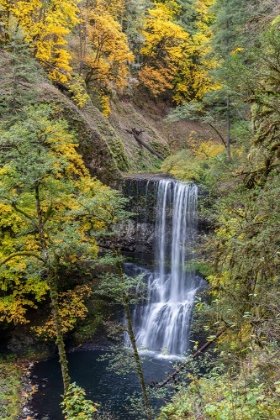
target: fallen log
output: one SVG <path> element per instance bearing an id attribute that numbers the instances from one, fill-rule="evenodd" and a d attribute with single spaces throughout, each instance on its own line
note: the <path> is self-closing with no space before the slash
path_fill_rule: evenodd
<path id="1" fill-rule="evenodd" d="M 208 342 L 207 342 L 184 362 L 181 366 L 164 380 L 164 381 L 156 386 L 160 388 L 166 385 L 169 382 L 176 377 L 176 375 L 182 371 L 190 362 L 200 354 L 203 352 L 215 341 L 227 330 L 225 329 L 224 329 L 216 334 L 214 339 Z"/>
<path id="2" fill-rule="evenodd" d="M 125 131 L 133 135 L 136 141 L 142 146 L 146 148 L 149 152 L 153 154 L 161 160 L 165 160 L 164 159 L 159 153 L 154 150 L 146 143 L 141 139 L 140 139 L 139 135 L 143 132 L 144 132 L 143 130 L 139 131 L 134 128 L 133 128 L 130 130 L 125 129 L 127 130 Z"/>

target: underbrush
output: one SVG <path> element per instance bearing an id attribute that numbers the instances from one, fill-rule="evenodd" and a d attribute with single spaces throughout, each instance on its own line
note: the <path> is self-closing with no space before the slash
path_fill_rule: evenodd
<path id="1" fill-rule="evenodd" d="M 8 361 L 0 360 L 0 418 L 7 420 L 16 420 L 20 413 L 21 401 L 22 397 L 21 378 L 21 368 L 14 363 Z"/>
<path id="2" fill-rule="evenodd" d="M 205 201 L 200 204 L 200 216 L 210 222 L 211 229 L 200 239 L 199 248 L 201 256 L 199 263 L 206 267 L 206 278 L 209 284 L 207 302 L 198 302 L 202 315 L 203 328 L 211 334 L 208 338 L 209 342 L 217 331 L 226 331 L 219 340 L 216 350 L 219 355 L 213 362 L 215 366 L 202 375 L 190 372 L 183 380 L 171 402 L 164 407 L 157 420 L 212 420 L 275 420 L 280 418 L 280 335 L 279 312 L 280 305 L 279 282 L 280 242 L 279 231 L 279 183 L 280 177 L 278 164 L 264 175 L 261 162 L 253 162 L 251 156 L 255 151 L 254 146 L 248 155 L 246 145 L 233 148 L 231 160 L 214 148 L 209 149 L 201 144 L 195 149 L 182 150 L 175 155 L 169 157 L 163 164 L 163 169 L 182 181 L 194 181 L 206 187 Z"/>
<path id="3" fill-rule="evenodd" d="M 203 376 L 188 374 L 187 376 L 190 381 L 189 386 L 181 386 L 179 390 L 173 398 L 171 403 L 167 404 L 162 410 L 157 420 L 179 420 L 183 419 L 194 420 L 198 419 L 203 420 L 275 420 L 280 418 L 280 380 L 279 357 L 279 350 L 271 349 L 257 349 L 250 352 L 244 360 L 229 360 L 232 356 L 228 355 L 227 363 L 230 362 L 230 367 L 224 368 L 222 374 L 219 370 L 219 368 L 211 370 L 210 373 Z"/>

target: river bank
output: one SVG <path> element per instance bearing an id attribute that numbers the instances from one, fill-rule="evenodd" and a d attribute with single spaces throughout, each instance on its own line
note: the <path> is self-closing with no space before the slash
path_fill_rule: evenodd
<path id="1" fill-rule="evenodd" d="M 6 420 L 30 420 L 34 417 L 29 417 L 33 414 L 29 407 L 30 401 L 32 399 L 32 395 L 37 391 L 37 386 L 32 383 L 32 370 L 34 366 L 34 362 L 26 360 L 18 360 L 0 359 L 0 417 Z"/>

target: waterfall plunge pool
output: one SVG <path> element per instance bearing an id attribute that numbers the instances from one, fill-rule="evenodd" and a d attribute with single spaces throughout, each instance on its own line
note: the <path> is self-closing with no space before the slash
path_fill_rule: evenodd
<path id="1" fill-rule="evenodd" d="M 72 382 L 75 382 L 86 390 L 87 398 L 102 405 L 102 408 L 114 413 L 114 419 L 123 420 L 134 420 L 136 417 L 127 410 L 125 406 L 130 406 L 129 398 L 136 392 L 140 393 L 139 381 L 137 375 L 133 373 L 125 375 L 118 375 L 114 372 L 107 369 L 108 361 L 99 361 L 97 360 L 107 352 L 99 350 L 93 350 L 89 351 L 78 351 L 68 354 L 69 368 Z M 63 420 L 63 416 L 59 405 L 62 400 L 63 387 L 59 362 L 57 357 L 36 363 L 32 372 L 33 379 L 39 386 L 38 392 L 33 395 L 32 404 L 32 409 L 37 415 L 36 419 L 43 420 Z M 160 382 L 166 378 L 167 372 L 173 372 L 171 361 L 162 359 L 153 358 L 147 359 L 143 360 L 143 367 L 146 383 L 153 381 Z"/>

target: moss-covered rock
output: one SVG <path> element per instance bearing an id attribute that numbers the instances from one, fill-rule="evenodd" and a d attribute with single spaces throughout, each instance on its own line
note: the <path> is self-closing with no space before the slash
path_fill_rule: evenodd
<path id="1" fill-rule="evenodd" d="M 118 162 L 127 169 L 125 165 L 126 159 L 125 152 L 122 144 L 123 156 L 120 150 L 117 162 L 109 144 L 109 139 L 112 145 L 113 132 L 109 137 L 108 133 L 109 131 L 107 122 L 100 112 L 92 106 L 87 106 L 87 111 L 79 109 L 72 101 L 62 94 L 55 87 L 48 83 L 42 83 L 39 102 L 45 102 L 48 97 L 48 103 L 51 102 L 60 117 L 68 121 L 69 127 L 74 132 L 79 144 L 79 150 L 82 155 L 86 165 L 92 176 L 96 177 L 104 183 L 108 185 L 115 185 L 122 176 L 118 164 Z M 115 141 L 121 143 L 116 135 Z"/>
<path id="2" fill-rule="evenodd" d="M 38 64 L 30 58 L 20 56 L 16 56 L 0 50 L 0 77 L 1 81 L 0 94 L 0 118 L 4 119 L 14 110 L 17 114 L 21 110 L 23 106 L 44 103 L 52 104 L 58 117 L 68 121 L 70 129 L 74 132 L 79 144 L 79 149 L 91 174 L 99 179 L 106 184 L 113 185 L 121 178 L 121 174 L 120 170 L 127 171 L 129 168 L 128 160 L 122 142 L 108 122 L 98 110 L 94 106 L 90 105 L 83 111 L 78 108 L 71 100 L 68 96 L 63 93 L 50 82 L 38 66 Z M 20 83 L 14 83 L 15 76 Z M 22 71 L 26 68 L 26 72 Z"/>

